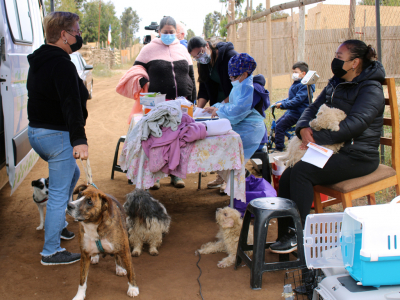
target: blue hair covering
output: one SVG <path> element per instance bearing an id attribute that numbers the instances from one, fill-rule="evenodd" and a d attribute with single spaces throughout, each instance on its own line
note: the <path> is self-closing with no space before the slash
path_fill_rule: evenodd
<path id="1" fill-rule="evenodd" d="M 255 70 L 257 65 L 255 61 L 251 56 L 246 53 L 239 53 L 241 54 L 237 54 L 230 59 L 228 65 L 228 72 L 229 76 L 235 77 L 247 72 L 250 76 L 254 70 Z"/>

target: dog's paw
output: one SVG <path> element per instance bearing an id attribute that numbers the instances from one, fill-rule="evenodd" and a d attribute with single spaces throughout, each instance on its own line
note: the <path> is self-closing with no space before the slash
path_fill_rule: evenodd
<path id="1" fill-rule="evenodd" d="M 122 267 L 118 265 L 116 265 L 116 275 L 119 276 L 125 276 L 127 275 L 127 271 Z"/>
<path id="2" fill-rule="evenodd" d="M 37 227 L 36 230 L 43 230 L 44 226 L 42 225 L 41 225 Z"/>
<path id="3" fill-rule="evenodd" d="M 217 264 L 218 268 L 224 268 L 228 267 L 228 265 L 222 261 Z"/>
<path id="4" fill-rule="evenodd" d="M 91 257 L 91 264 L 94 264 L 92 265 L 97 264 L 99 263 L 99 255 L 98 254 L 96 255 Z"/>
<path id="5" fill-rule="evenodd" d="M 141 251 L 137 250 L 133 250 L 132 252 L 132 256 L 135 257 L 139 257 L 141 255 Z"/>
<path id="6" fill-rule="evenodd" d="M 149 251 L 150 255 L 155 256 L 157 256 L 159 253 L 157 249 L 155 248 L 151 248 L 153 249 L 149 249 Z"/>
<path id="7" fill-rule="evenodd" d="M 76 295 L 73 299 L 74 300 L 84 300 L 85 299 L 85 295 L 81 296 L 80 295 Z"/>
<path id="8" fill-rule="evenodd" d="M 129 289 L 128 287 L 127 295 L 130 297 L 134 297 L 139 295 L 139 288 L 136 286 L 131 286 L 131 284 L 129 284 Z"/>

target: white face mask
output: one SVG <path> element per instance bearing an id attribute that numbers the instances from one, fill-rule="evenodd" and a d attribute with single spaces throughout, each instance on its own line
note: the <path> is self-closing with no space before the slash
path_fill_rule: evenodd
<path id="1" fill-rule="evenodd" d="M 295 81 L 297 81 L 301 79 L 302 78 L 300 78 L 298 73 L 293 73 L 292 75 L 292 79 Z"/>

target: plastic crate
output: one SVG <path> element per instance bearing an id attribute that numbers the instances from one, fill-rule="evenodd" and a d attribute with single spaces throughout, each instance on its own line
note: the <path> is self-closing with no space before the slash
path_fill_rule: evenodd
<path id="1" fill-rule="evenodd" d="M 341 248 L 344 264 L 350 275 L 361 284 L 365 286 L 400 285 L 400 224 L 399 220 L 400 212 L 400 205 L 392 204 L 384 204 L 380 205 L 366 206 L 346 208 L 344 213 L 342 230 L 341 235 Z"/>
<path id="2" fill-rule="evenodd" d="M 340 232 L 342 225 L 343 213 L 325 213 L 323 214 L 311 214 L 307 216 L 304 231 L 304 247 L 307 267 L 311 269 L 328 268 L 339 268 L 343 269 L 344 266 L 340 248 Z"/>

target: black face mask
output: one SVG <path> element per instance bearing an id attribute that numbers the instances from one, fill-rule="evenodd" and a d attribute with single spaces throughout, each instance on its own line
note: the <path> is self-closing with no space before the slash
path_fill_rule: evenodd
<path id="1" fill-rule="evenodd" d="M 76 43 L 75 43 L 71 45 L 69 44 L 70 47 L 72 52 L 75 52 L 82 48 L 83 42 L 83 40 L 81 36 L 77 35 L 73 36 L 76 38 Z M 71 35 L 68 31 L 67 33 Z"/>
<path id="2" fill-rule="evenodd" d="M 352 69 L 347 70 L 347 71 L 343 69 L 343 67 L 344 63 L 346 62 L 337 58 L 334 58 L 331 64 L 331 69 L 333 73 L 336 77 L 342 78 L 345 74 L 346 75 L 349 70 L 351 70 Z"/>

